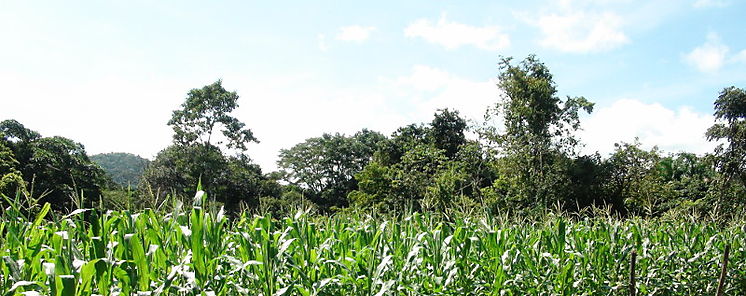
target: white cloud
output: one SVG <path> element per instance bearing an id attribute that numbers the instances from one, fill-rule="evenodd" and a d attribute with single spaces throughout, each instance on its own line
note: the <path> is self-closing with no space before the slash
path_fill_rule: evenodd
<path id="1" fill-rule="evenodd" d="M 371 33 L 377 29 L 371 26 L 364 27 L 358 25 L 354 25 L 340 28 L 338 33 L 336 36 L 336 40 L 359 42 L 363 42 L 369 39 Z"/>
<path id="2" fill-rule="evenodd" d="M 564 52 L 581 53 L 596 52 L 609 50 L 628 43 L 629 39 L 622 30 L 622 18 L 616 14 L 611 12 L 595 13 L 580 11 L 574 11 L 563 14 L 548 14 L 540 16 L 537 21 L 529 20 L 529 22 L 534 24 L 539 27 L 542 32 L 543 36 L 540 42 L 542 46 L 559 50 Z"/>
<path id="3" fill-rule="evenodd" d="M 463 118 L 472 120 L 481 121 L 487 108 L 495 103 L 499 97 L 499 92 L 495 82 L 488 78 L 483 81 L 474 81 L 460 77 L 443 70 L 423 65 L 415 65 L 410 75 L 397 77 L 395 85 L 403 90 L 405 96 L 414 98 L 416 104 L 414 107 L 419 121 L 430 121 L 436 110 L 446 108 L 459 111 Z"/>
<path id="4" fill-rule="evenodd" d="M 723 0 L 697 0 L 691 5 L 696 8 L 720 7 L 725 7 L 729 5 L 729 1 Z"/>
<path id="5" fill-rule="evenodd" d="M 703 44 L 695 48 L 690 52 L 684 56 L 684 60 L 691 65 L 695 67 L 702 72 L 717 72 L 725 63 L 729 49 L 726 45 L 722 44 L 718 35 L 714 33 L 709 33 L 707 36 L 707 41 Z"/>
<path id="6" fill-rule="evenodd" d="M 706 131 L 714 122 L 714 117 L 710 115 L 696 112 L 689 108 L 683 107 L 675 111 L 656 103 L 648 104 L 632 99 L 623 99 L 614 102 L 610 106 L 599 108 L 587 118 L 581 122 L 584 130 L 580 132 L 580 137 L 586 145 L 584 152 L 589 153 L 597 151 L 606 156 L 614 150 L 613 144 L 620 142 L 632 142 L 637 136 L 645 149 L 649 149 L 656 145 L 665 152 L 692 152 L 700 154 L 710 152 L 714 149 L 715 144 L 707 142 L 704 135 Z"/>
<path id="7" fill-rule="evenodd" d="M 508 35 L 502 32 L 498 26 L 488 26 L 476 27 L 447 20 L 444 14 L 435 24 L 427 19 L 419 19 L 412 23 L 404 30 L 405 36 L 412 38 L 420 37 L 431 43 L 439 44 L 450 50 L 456 49 L 463 46 L 470 45 L 480 49 L 493 51 L 497 50 L 504 49 L 510 46 L 510 39 Z"/>

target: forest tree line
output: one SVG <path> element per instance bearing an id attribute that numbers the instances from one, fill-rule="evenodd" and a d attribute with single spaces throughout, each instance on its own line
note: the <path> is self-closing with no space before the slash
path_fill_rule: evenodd
<path id="1" fill-rule="evenodd" d="M 583 97 L 559 97 L 550 70 L 533 55 L 520 62 L 503 57 L 499 64 L 498 86 L 502 97 L 488 110 L 484 124 L 470 124 L 455 110 L 439 109 L 429 123 L 415 123 L 401 127 L 390 135 L 364 129 L 352 135 L 324 134 L 282 150 L 279 155 L 278 171 L 266 173 L 251 160 L 248 144 L 259 141 L 245 124 L 230 114 L 238 105 L 238 93 L 225 90 L 221 81 L 189 91 L 183 104 L 174 112 L 168 124 L 174 131 L 173 142 L 148 163 L 131 157 L 125 161 L 111 155 L 96 156 L 98 164 L 88 157 L 82 145 L 64 137 L 45 137 L 12 119 L 0 122 L 0 191 L 5 197 L 22 199 L 29 210 L 47 201 L 60 211 L 82 207 L 131 208 L 168 206 L 168 196 L 187 199 L 194 195 L 198 184 L 218 203 L 231 212 L 250 210 L 283 214 L 301 207 L 311 207 L 324 214 L 353 209 L 392 214 L 414 211 L 434 211 L 446 215 L 484 211 L 494 213 L 529 214 L 552 209 L 593 214 L 589 209 L 600 208 L 624 216 L 655 216 L 694 213 L 719 218 L 742 212 L 746 197 L 746 91 L 733 87 L 724 88 L 714 102 L 716 123 L 703 135 L 719 144 L 715 150 L 704 155 L 683 152 L 672 154 L 656 149 L 644 149 L 636 139 L 615 144 L 615 150 L 609 156 L 580 154 L 580 142 L 575 133 L 581 128 L 580 114 L 593 112 L 594 104 Z M 143 170 L 137 184 L 122 185 L 141 171 L 122 167 L 137 165 Z M 117 176 L 128 175 L 116 180 L 101 167 Z"/>

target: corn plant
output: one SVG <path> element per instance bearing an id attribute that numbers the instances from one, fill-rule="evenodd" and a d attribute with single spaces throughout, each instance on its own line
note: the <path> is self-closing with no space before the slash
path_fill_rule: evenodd
<path id="1" fill-rule="evenodd" d="M 575 220 L 560 216 L 548 217 L 542 221 L 514 221 L 489 216 L 444 218 L 430 213 L 416 213 L 402 217 L 378 218 L 362 215 L 313 216 L 302 210 L 292 217 L 251 216 L 247 213 L 229 220 L 221 209 L 208 206 L 206 193 L 199 191 L 191 207 L 175 202 L 168 212 L 151 210 L 135 212 L 82 209 L 66 215 L 55 214 L 46 204 L 32 218 L 11 207 L 4 209 L 0 221 L 0 295 L 376 295 L 628 295 L 630 253 L 637 252 L 636 283 L 637 295 L 714 295 L 725 244 L 732 246 L 724 295 L 739 295 L 746 291 L 746 227 L 743 223 L 722 226 L 705 222 L 640 219 L 621 220 L 602 218 Z"/>

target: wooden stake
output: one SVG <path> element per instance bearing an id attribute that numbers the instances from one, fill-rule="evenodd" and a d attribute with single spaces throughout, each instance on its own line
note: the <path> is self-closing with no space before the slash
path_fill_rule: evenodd
<path id="1" fill-rule="evenodd" d="M 730 248 L 730 244 L 726 244 L 722 265 L 722 268 L 721 272 L 718 286 L 716 294 L 716 296 L 722 296 L 724 289 L 725 281 L 727 273 L 727 267 L 729 255 Z"/>
<path id="2" fill-rule="evenodd" d="M 630 281 L 629 286 L 630 292 L 630 296 L 635 296 L 636 294 L 635 270 L 635 268 L 637 255 L 636 250 L 633 250 L 631 254 L 630 265 Z"/>

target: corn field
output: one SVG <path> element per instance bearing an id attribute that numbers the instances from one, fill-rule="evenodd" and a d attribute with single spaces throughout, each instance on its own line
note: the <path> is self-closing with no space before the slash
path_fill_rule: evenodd
<path id="1" fill-rule="evenodd" d="M 0 290 L 3 295 L 388 295 L 629 295 L 629 268 L 631 251 L 637 252 L 636 277 L 637 295 L 715 295 L 725 244 L 732 245 L 725 295 L 744 295 L 746 290 L 746 225 L 722 227 L 704 222 L 678 222 L 658 220 L 572 219 L 560 217 L 548 218 L 543 222 L 512 222 L 488 216 L 446 220 L 427 213 L 416 213 L 400 218 L 379 219 L 349 215 L 319 217 L 300 212 L 293 217 L 274 219 L 268 216 L 242 216 L 229 220 L 221 211 L 179 206 L 166 213 L 152 210 L 138 212 L 79 210 L 63 217 L 50 212 L 48 204 L 30 218 L 11 206 L 4 211 L 0 223 Z"/>

